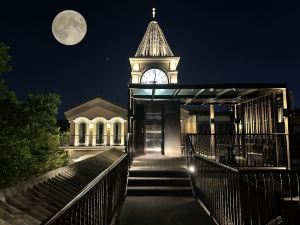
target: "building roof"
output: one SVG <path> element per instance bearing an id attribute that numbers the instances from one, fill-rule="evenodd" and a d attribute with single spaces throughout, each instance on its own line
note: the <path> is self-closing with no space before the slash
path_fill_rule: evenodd
<path id="1" fill-rule="evenodd" d="M 152 101 L 167 100 L 167 101 L 174 100 L 180 101 L 180 103 L 184 105 L 197 104 L 237 104 L 247 102 L 260 97 L 268 95 L 272 93 L 276 93 L 286 88 L 286 84 L 280 83 L 272 83 L 270 84 L 174 84 L 160 85 L 138 84 L 129 84 L 129 88 L 131 91 L 133 98 L 139 100 L 148 100 Z"/>
<path id="2" fill-rule="evenodd" d="M 167 56 L 174 56 L 160 27 L 157 21 L 151 21 L 148 25 L 147 29 L 137 51 L 135 55 L 135 57 L 153 57 L 158 56 L 162 57 Z"/>
<path id="3" fill-rule="evenodd" d="M 112 118 L 113 117 L 117 115 L 125 118 L 127 117 L 127 110 L 119 106 L 101 98 L 96 98 L 92 100 L 91 100 L 80 105 L 74 108 L 69 110 L 64 113 L 66 118 L 69 120 L 72 120 L 79 116 L 81 116 L 85 112 L 91 109 L 91 108 L 100 107 L 105 110 L 102 112 L 106 114 L 111 114 Z M 100 115 L 98 116 L 102 116 L 104 115 Z"/>

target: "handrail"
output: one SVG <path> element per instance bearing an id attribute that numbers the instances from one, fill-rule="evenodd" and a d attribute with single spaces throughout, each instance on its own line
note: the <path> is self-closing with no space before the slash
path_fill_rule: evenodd
<path id="1" fill-rule="evenodd" d="M 195 158 L 201 158 L 201 159 L 209 162 L 210 163 L 215 164 L 215 165 L 220 167 L 224 169 L 230 170 L 230 171 L 238 173 L 239 171 L 239 170 L 223 164 L 213 160 L 210 160 L 204 157 L 198 155 L 194 155 Z"/>
<path id="2" fill-rule="evenodd" d="M 207 133 L 186 133 L 186 135 L 203 135 L 210 136 L 217 135 L 215 136 L 222 135 L 220 136 L 231 135 L 241 136 L 248 135 L 288 135 L 288 133 L 281 133 L 278 132 L 274 133 L 217 133 L 213 134 Z"/>
<path id="3" fill-rule="evenodd" d="M 234 225 L 267 224 L 288 224 L 295 225 L 299 223 L 300 217 L 300 202 L 299 198 L 300 194 L 300 170 L 290 170 L 285 167 L 232 167 L 223 164 L 215 160 L 199 155 L 195 151 L 191 138 L 188 134 L 186 137 L 186 156 L 188 169 L 191 165 L 194 167 L 193 171 L 189 171 L 192 186 L 195 196 L 206 208 L 211 216 L 221 225 L 233 224 Z"/>
<path id="4" fill-rule="evenodd" d="M 59 211 L 50 218 L 42 223 L 43 225 L 47 225 L 51 224 L 61 216 L 70 208 L 79 200 L 89 191 L 102 179 L 107 175 L 108 175 L 110 171 L 111 171 L 123 160 L 127 157 L 127 154 L 124 154 L 115 162 L 102 172 L 87 185 L 86 186 L 83 190 Z"/>
<path id="5" fill-rule="evenodd" d="M 133 151 L 132 147 L 133 149 L 132 137 L 132 133 L 127 133 L 126 144 L 125 151 L 128 155 L 129 164 L 128 166 L 130 167 L 132 163 L 133 157 Z"/>
<path id="6" fill-rule="evenodd" d="M 189 150 L 193 150 L 193 154 L 200 155 L 209 159 L 217 161 L 223 164 L 229 165 L 231 167 L 277 167 L 288 168 L 288 151 L 287 134 L 282 134 L 276 133 L 278 134 L 187 134 L 186 145 L 192 145 Z"/>

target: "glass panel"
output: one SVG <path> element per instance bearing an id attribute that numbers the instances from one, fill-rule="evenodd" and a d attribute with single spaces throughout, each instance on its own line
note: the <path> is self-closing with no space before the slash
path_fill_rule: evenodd
<path id="1" fill-rule="evenodd" d="M 86 123 L 80 123 L 79 126 L 79 143 L 81 144 L 85 143 L 86 129 Z"/>
<path id="2" fill-rule="evenodd" d="M 193 95 L 197 93 L 200 89 L 181 89 L 177 95 Z"/>
<path id="3" fill-rule="evenodd" d="M 115 123 L 114 124 L 114 144 L 121 144 L 121 123 L 117 122 Z"/>
<path id="4" fill-rule="evenodd" d="M 155 95 L 167 95 L 165 96 L 169 95 L 172 96 L 174 93 L 176 89 L 156 89 L 155 91 Z"/>
<path id="5" fill-rule="evenodd" d="M 146 153 L 149 154 L 161 153 L 162 135 L 162 129 L 161 114 L 159 113 L 147 113 L 146 116 L 145 132 L 146 137 L 145 139 Z"/>
<path id="6" fill-rule="evenodd" d="M 96 128 L 96 144 L 100 145 L 103 144 L 104 144 L 104 124 L 100 122 L 101 123 L 97 123 Z"/>

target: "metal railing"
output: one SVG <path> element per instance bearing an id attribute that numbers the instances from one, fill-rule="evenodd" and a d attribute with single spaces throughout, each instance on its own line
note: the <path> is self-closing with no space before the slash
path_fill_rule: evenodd
<path id="1" fill-rule="evenodd" d="M 125 196 L 127 182 L 128 164 L 128 156 L 126 153 L 118 160 L 99 175 L 91 182 L 73 199 L 61 210 L 42 224 L 46 225 L 61 224 L 81 225 L 94 224 L 105 225 L 109 224 L 118 204 Z"/>
<path id="2" fill-rule="evenodd" d="M 72 135 L 64 134 L 60 136 L 60 145 L 61 147 L 74 146 L 75 142 L 77 142 L 77 146 L 114 146 L 125 145 L 126 136 L 124 135 L 101 135 L 103 136 L 95 135 L 82 135 L 84 136 L 78 135 Z"/>
<path id="3" fill-rule="evenodd" d="M 226 165 L 237 167 L 243 166 L 246 167 L 266 167 L 275 166 L 286 167 L 288 166 L 287 153 L 287 134 L 213 134 L 188 134 L 196 154 L 216 161 Z"/>
<path id="4" fill-rule="evenodd" d="M 186 141 L 186 153 L 187 165 L 189 169 L 191 181 L 195 196 L 199 198 L 210 213 L 220 225 L 225 225 L 229 224 L 236 225 L 277 225 L 281 224 L 290 225 L 294 225 L 299 224 L 300 218 L 300 182 L 299 184 L 300 171 L 292 171 L 276 167 L 265 168 L 243 167 L 233 168 L 198 154 L 194 151 L 193 144 L 188 135 Z"/>
<path id="5" fill-rule="evenodd" d="M 132 133 L 128 133 L 127 135 L 126 142 L 126 148 L 125 150 L 128 155 L 129 165 L 130 167 L 131 165 L 133 160 L 133 156 L 134 152 L 133 147 L 134 146 L 133 143 L 134 139 L 133 141 L 133 137 Z"/>

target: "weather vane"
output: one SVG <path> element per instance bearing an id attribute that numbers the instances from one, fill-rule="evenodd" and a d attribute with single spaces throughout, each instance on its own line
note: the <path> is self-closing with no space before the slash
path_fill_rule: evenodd
<path id="1" fill-rule="evenodd" d="M 154 19 L 155 17 L 155 10 L 157 9 L 153 8 L 152 9 L 152 13 Z"/>

